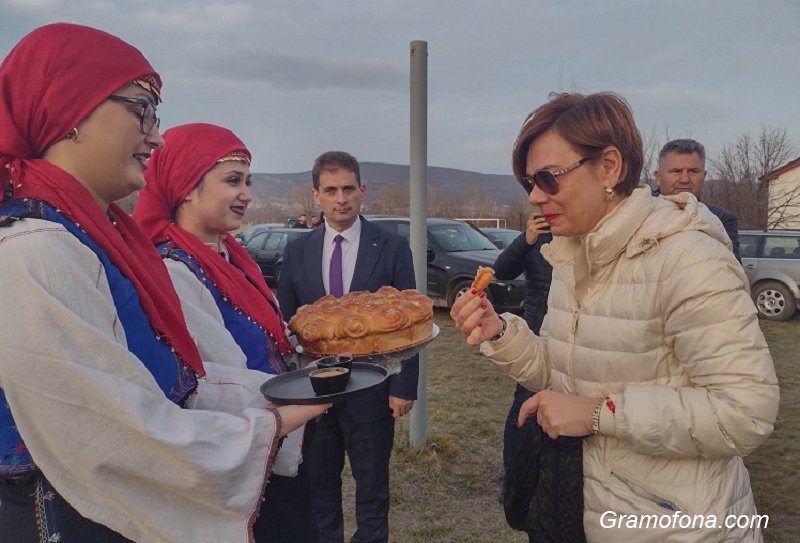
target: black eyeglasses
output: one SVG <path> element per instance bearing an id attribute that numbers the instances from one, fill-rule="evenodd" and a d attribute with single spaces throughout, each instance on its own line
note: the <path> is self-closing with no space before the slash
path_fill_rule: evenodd
<path id="1" fill-rule="evenodd" d="M 153 126 L 160 127 L 160 120 L 156 115 L 156 111 L 155 107 L 150 101 L 145 99 L 128 97 L 116 95 L 111 95 L 107 98 L 113 101 L 136 104 L 142 106 L 142 110 L 140 116 L 140 129 L 143 134 L 148 134 L 152 130 Z"/>
<path id="2" fill-rule="evenodd" d="M 529 176 L 523 177 L 520 180 L 522 186 L 529 195 L 532 193 L 534 186 L 537 186 L 545 193 L 550 196 L 558 194 L 559 188 L 558 177 L 567 173 L 579 167 L 586 162 L 597 157 L 583 157 L 577 162 L 557 172 L 552 172 L 546 169 L 539 170 Z"/>

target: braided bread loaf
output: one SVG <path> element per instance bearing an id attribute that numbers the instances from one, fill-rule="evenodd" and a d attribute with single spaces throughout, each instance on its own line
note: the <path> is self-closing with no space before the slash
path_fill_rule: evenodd
<path id="1" fill-rule="evenodd" d="M 332 355 L 348 352 L 356 355 L 389 352 L 418 344 L 431 336 L 433 321 L 433 301 L 414 289 L 399 291 L 393 287 L 386 286 L 373 293 L 363 291 L 351 292 L 338 299 L 329 295 L 312 304 L 300 307 L 295 315 L 289 322 L 289 329 L 296 334 L 306 353 L 313 355 Z"/>

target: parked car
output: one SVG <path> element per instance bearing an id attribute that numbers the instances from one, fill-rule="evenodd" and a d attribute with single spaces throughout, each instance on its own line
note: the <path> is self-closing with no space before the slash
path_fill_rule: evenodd
<path id="1" fill-rule="evenodd" d="M 248 228 L 242 232 L 233 236 L 244 246 L 255 234 L 269 230 L 273 228 L 278 228 L 283 227 L 283 223 L 266 223 L 262 224 L 257 224 L 252 226 Z"/>
<path id="2" fill-rule="evenodd" d="M 800 231 L 781 230 L 739 230 L 740 253 L 742 258 L 742 264 L 750 282 L 751 294 L 758 310 L 759 316 L 767 320 L 784 321 L 792 317 L 800 306 Z"/>
<path id="3" fill-rule="evenodd" d="M 503 249 L 509 245 L 515 239 L 522 233 L 518 230 L 499 228 L 494 228 L 484 227 L 479 230 L 486 235 L 499 249 Z"/>
<path id="4" fill-rule="evenodd" d="M 427 236 L 428 240 L 427 253 L 428 270 L 427 293 L 437 305 L 450 307 L 459 296 L 470 289 L 479 266 L 492 266 L 498 256 L 501 252 L 488 237 L 476 228 L 462 221 L 437 218 L 429 218 L 427 222 Z M 513 280 L 507 281 L 493 280 L 486 290 L 487 296 L 498 311 L 518 311 L 522 309 L 525 292 L 525 283 L 523 275 Z M 380 226 L 409 238 L 410 219 L 402 217 L 369 217 L 370 221 Z"/>
<path id="5" fill-rule="evenodd" d="M 266 282 L 272 286 L 277 285 L 280 279 L 283 260 L 283 252 L 288 242 L 313 230 L 307 229 L 297 229 L 281 227 L 267 229 L 257 232 L 245 243 L 244 247 L 253 258 L 259 266 Z"/>

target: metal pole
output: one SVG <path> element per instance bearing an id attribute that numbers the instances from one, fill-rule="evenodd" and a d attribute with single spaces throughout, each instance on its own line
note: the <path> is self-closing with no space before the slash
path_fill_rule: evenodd
<path id="1" fill-rule="evenodd" d="M 427 42 L 416 40 L 411 42 L 410 53 L 410 242 L 413 258 L 417 289 L 427 295 L 427 207 L 426 203 L 427 179 Z M 427 420 L 427 374 L 426 351 L 424 348 L 419 355 L 419 371 L 418 396 L 410 415 L 410 432 L 409 439 L 411 447 L 422 447 L 426 445 Z"/>

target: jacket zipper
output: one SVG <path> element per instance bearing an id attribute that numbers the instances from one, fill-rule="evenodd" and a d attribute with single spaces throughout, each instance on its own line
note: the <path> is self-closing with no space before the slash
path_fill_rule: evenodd
<path id="1" fill-rule="evenodd" d="M 657 507 L 666 511 L 679 511 L 688 514 L 692 514 L 684 506 L 675 500 L 665 497 L 649 485 L 640 481 L 624 471 L 617 468 L 613 468 L 609 471 L 611 476 L 621 483 L 635 495 Z"/>

